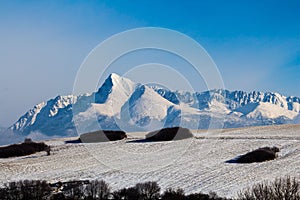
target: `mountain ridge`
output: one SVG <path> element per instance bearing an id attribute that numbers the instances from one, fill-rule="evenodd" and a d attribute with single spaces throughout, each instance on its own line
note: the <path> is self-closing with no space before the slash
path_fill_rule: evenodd
<path id="1" fill-rule="evenodd" d="M 58 135 L 64 136 L 73 135 L 96 130 L 100 128 L 105 129 L 133 131 L 148 131 L 156 128 L 176 126 L 180 125 L 188 128 L 197 129 L 206 129 L 210 127 L 212 120 L 216 124 L 215 128 L 228 128 L 248 126 L 292 123 L 299 116 L 300 106 L 300 98 L 296 97 L 286 97 L 278 93 L 253 91 L 248 93 L 243 91 L 232 91 L 220 89 L 201 92 L 173 91 L 156 86 L 149 86 L 139 83 L 135 83 L 129 79 L 113 73 L 108 77 L 97 91 L 91 94 L 75 96 L 74 95 L 60 96 L 37 105 L 22 116 L 9 129 L 22 135 L 28 135 L 32 132 L 39 132 L 49 136 Z"/>

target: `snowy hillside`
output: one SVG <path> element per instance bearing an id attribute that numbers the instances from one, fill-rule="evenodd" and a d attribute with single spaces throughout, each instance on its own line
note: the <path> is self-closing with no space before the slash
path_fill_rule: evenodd
<path id="1" fill-rule="evenodd" d="M 37 133 L 49 136 L 70 136 L 100 129 L 109 129 L 116 130 L 121 129 L 127 131 L 147 131 L 163 127 L 176 126 L 180 125 L 192 129 L 206 129 L 210 127 L 219 128 L 223 127 L 227 128 L 247 126 L 292 123 L 300 120 L 295 120 L 299 114 L 300 106 L 300 99 L 296 97 L 286 97 L 276 93 L 270 93 L 254 92 L 248 93 L 241 91 L 214 90 L 199 93 L 199 92 L 172 91 L 157 87 L 149 87 L 139 83 L 135 83 L 128 79 L 112 73 L 105 81 L 98 91 L 91 94 L 76 96 L 59 96 L 46 102 L 42 102 L 29 111 L 10 127 L 14 132 L 25 136 L 31 133 Z"/>
<path id="2" fill-rule="evenodd" d="M 194 131 L 195 138 L 165 142 L 137 142 L 132 137 L 121 141 L 84 144 L 64 144 L 64 139 L 59 139 L 46 141 L 51 147 L 52 151 L 49 157 L 44 151 L 33 155 L 16 158 L 0 159 L 0 185 L 10 181 L 30 179 L 43 179 L 54 182 L 78 179 L 84 180 L 89 179 L 104 179 L 112 186 L 113 190 L 132 186 L 139 182 L 150 181 L 157 181 L 163 190 L 169 187 L 175 188 L 182 187 L 186 193 L 215 191 L 221 196 L 234 197 L 237 192 L 254 184 L 267 180 L 272 181 L 276 178 L 288 175 L 300 178 L 300 125 L 282 125 L 278 126 L 266 126 L 232 129 L 215 130 L 210 132 L 202 131 Z M 229 160 L 263 146 L 276 146 L 281 148 L 277 159 L 261 163 L 243 164 L 225 163 Z M 128 135 L 143 137 L 146 133 L 132 133 Z"/>

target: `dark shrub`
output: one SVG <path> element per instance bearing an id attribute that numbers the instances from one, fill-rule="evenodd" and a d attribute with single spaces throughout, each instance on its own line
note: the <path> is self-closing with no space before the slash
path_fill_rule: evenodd
<path id="1" fill-rule="evenodd" d="M 162 200 L 226 200 L 226 198 L 220 198 L 216 193 L 212 192 L 211 192 L 208 194 L 204 194 L 200 192 L 201 193 L 195 193 L 187 195 L 185 195 L 183 190 L 181 189 L 173 190 L 175 189 L 169 188 L 162 194 L 161 199 Z"/>
<path id="2" fill-rule="evenodd" d="M 98 130 L 100 131 L 90 132 L 92 133 L 87 133 L 80 135 L 80 141 L 84 143 L 105 142 L 110 141 L 112 141 L 121 140 L 128 137 L 124 131 L 114 131 L 102 130 Z"/>
<path id="3" fill-rule="evenodd" d="M 104 131 L 104 133 L 109 140 L 112 141 L 121 140 L 127 138 L 127 136 L 125 132 L 123 131 Z"/>
<path id="4" fill-rule="evenodd" d="M 230 200 L 230 199 L 218 197 L 218 195 L 214 192 L 210 192 L 209 194 L 197 193 L 191 194 L 186 196 L 186 200 Z"/>
<path id="5" fill-rule="evenodd" d="M 211 200 L 215 198 L 210 198 L 208 194 L 196 193 L 195 194 L 191 194 L 186 196 L 186 200 Z"/>
<path id="6" fill-rule="evenodd" d="M 180 127 L 173 127 L 171 128 L 166 128 L 148 133 L 146 136 L 146 140 L 155 141 L 162 141 L 179 140 L 193 137 L 193 135 L 189 129 Z"/>
<path id="7" fill-rule="evenodd" d="M 253 186 L 243 191 L 238 194 L 238 199 L 241 200 L 299 200 L 300 198 L 300 188 L 299 181 L 298 181 L 294 178 L 287 177 L 285 178 L 281 178 L 277 179 L 272 183 L 260 183 Z"/>
<path id="8" fill-rule="evenodd" d="M 128 188 L 124 188 L 114 192 L 112 194 L 114 200 L 138 200 L 142 198 L 139 194 L 136 188 L 135 187 L 132 187 Z"/>
<path id="9" fill-rule="evenodd" d="M 164 200 L 185 200 L 186 198 L 184 192 L 184 190 L 179 188 L 177 190 L 171 189 L 173 188 L 169 188 L 162 194 L 161 199 Z"/>
<path id="10" fill-rule="evenodd" d="M 246 154 L 240 156 L 236 159 L 235 160 L 236 163 L 249 163 L 258 162 L 262 162 L 275 159 L 277 157 L 276 153 L 280 151 L 279 150 L 277 147 L 271 147 L 273 148 L 267 147 L 262 147 L 264 148 L 260 148 Z"/>
<path id="11" fill-rule="evenodd" d="M 32 142 L 28 143 L 29 142 L 20 144 L 15 144 L 8 146 L 4 147 L 0 147 L 0 158 L 7 158 L 12 157 L 23 156 L 33 154 L 37 152 L 44 151 L 46 151 L 48 155 L 49 153 L 50 155 L 50 147 L 44 143 L 38 143 Z"/>

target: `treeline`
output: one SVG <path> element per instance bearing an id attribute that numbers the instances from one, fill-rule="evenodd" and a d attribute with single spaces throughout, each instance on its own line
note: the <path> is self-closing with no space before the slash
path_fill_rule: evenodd
<path id="1" fill-rule="evenodd" d="M 40 143 L 33 142 L 30 140 L 25 140 L 25 142 L 20 144 L 15 144 L 3 147 L 0 147 L 0 158 L 4 158 L 15 157 L 24 156 L 36 153 L 37 152 L 46 151 L 48 156 L 50 153 L 50 146 L 49 146 L 42 142 Z"/>
<path id="2" fill-rule="evenodd" d="M 112 191 L 110 186 L 104 180 L 78 181 L 60 182 L 53 184 L 49 184 L 45 181 L 35 181 L 23 180 L 25 181 L 12 182 L 7 184 L 2 188 L 0 188 L 0 194 L 1 200 L 63 200 L 106 200 L 110 199 L 115 200 L 225 200 L 226 198 L 219 197 L 214 193 L 205 194 L 201 193 L 185 194 L 184 190 L 180 189 L 169 188 L 162 192 L 160 186 L 155 182 L 149 182 L 139 183 L 132 187 L 120 189 L 121 190 Z M 300 200 L 300 191 L 299 182 L 294 178 L 286 177 L 284 178 L 280 178 L 271 183 L 264 182 L 242 191 L 238 195 L 237 200 Z"/>
<path id="3" fill-rule="evenodd" d="M 112 191 L 110 186 L 104 180 L 80 181 L 72 181 L 61 183 L 49 184 L 45 181 L 35 181 L 23 180 L 25 181 L 12 182 L 7 184 L 2 188 L 0 190 L 0 194 L 1 200 L 40 200 L 44 199 L 49 200 L 106 200 L 110 199 L 115 200 L 222 200 L 226 198 L 220 198 L 214 193 L 207 194 L 197 193 L 186 195 L 182 189 L 172 189 L 170 188 L 161 193 L 161 187 L 155 182 L 151 182 L 139 183 L 132 187 L 120 189 L 121 190 Z"/>

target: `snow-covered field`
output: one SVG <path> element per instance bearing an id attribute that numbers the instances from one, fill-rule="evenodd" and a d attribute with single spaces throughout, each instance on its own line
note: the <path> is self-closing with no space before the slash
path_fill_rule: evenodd
<path id="1" fill-rule="evenodd" d="M 176 188 L 180 187 L 184 189 L 186 193 L 215 191 L 220 196 L 234 197 L 238 191 L 255 183 L 289 175 L 300 178 L 300 125 L 283 125 L 279 126 L 257 127 L 208 131 L 194 131 L 195 138 L 178 141 L 162 142 L 149 142 L 137 141 L 136 137 L 142 137 L 147 133 L 132 133 L 131 138 L 122 141 L 91 144 L 64 144 L 64 138 L 45 142 L 52 146 L 52 155 L 48 156 L 43 152 L 24 157 L 5 159 L 0 159 L 0 184 L 11 181 L 22 179 L 44 179 L 52 182 L 76 179 L 103 179 L 111 184 L 113 189 L 132 186 L 137 182 L 152 181 L 157 181 L 163 189 L 170 187 Z M 279 157 L 275 160 L 262 163 L 242 164 L 225 163 L 229 160 L 239 155 L 263 146 L 276 146 L 281 149 Z"/>

